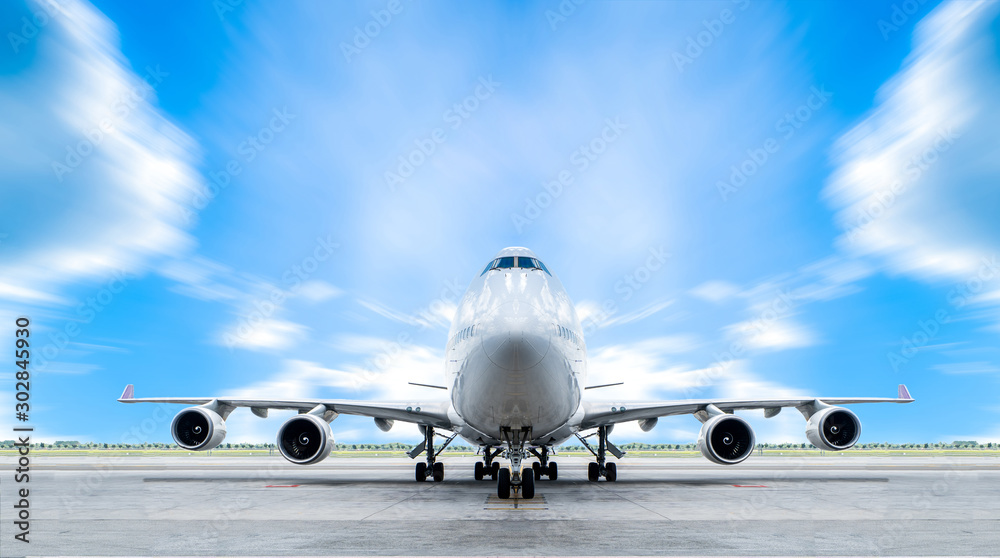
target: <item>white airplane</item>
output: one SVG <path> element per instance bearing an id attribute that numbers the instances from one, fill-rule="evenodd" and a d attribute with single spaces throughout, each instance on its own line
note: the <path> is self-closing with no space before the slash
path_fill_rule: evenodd
<path id="1" fill-rule="evenodd" d="M 171 423 L 171 434 L 180 447 L 190 450 L 209 450 L 221 444 L 226 434 L 225 420 L 236 407 L 249 407 L 256 416 L 266 417 L 269 409 L 299 410 L 278 429 L 277 448 L 292 463 L 306 465 L 324 460 L 335 446 L 330 424 L 340 413 L 372 417 L 379 428 L 387 432 L 397 420 L 419 425 L 425 440 L 408 453 L 412 459 L 424 454 L 426 460 L 416 463 L 415 480 L 443 481 L 444 469 L 437 456 L 457 435 L 481 448 L 482 460 L 475 463 L 474 476 L 478 481 L 489 475 L 497 484 L 497 496 L 508 499 L 514 489 L 524 498 L 533 498 L 537 479 L 557 480 L 557 464 L 552 459 L 554 448 L 575 435 L 596 458 L 588 467 L 589 481 L 616 481 L 616 462 L 607 460 L 608 453 L 619 459 L 625 454 L 608 439 L 615 424 L 637 420 L 641 430 L 650 431 L 663 416 L 690 414 L 703 423 L 697 444 L 703 456 L 715 463 L 732 466 L 750 457 L 755 445 L 755 434 L 747 421 L 732 412 L 738 409 L 765 409 L 765 417 L 774 417 L 783 408 L 796 407 L 806 418 L 806 437 L 814 446 L 835 452 L 853 447 L 860 435 L 860 421 L 853 412 L 837 405 L 881 402 L 908 403 L 913 401 L 904 385 L 899 385 L 897 398 L 806 397 L 771 399 L 698 399 L 648 402 L 583 400 L 583 390 L 606 386 L 585 386 L 587 358 L 582 329 L 573 305 L 560 282 L 531 251 L 520 247 L 503 248 L 470 285 L 457 308 L 446 347 L 446 378 L 450 388 L 451 402 L 376 402 L 324 399 L 287 400 L 204 397 L 135 398 L 133 384 L 127 386 L 119 401 L 125 403 L 155 402 L 197 405 L 180 411 Z M 450 433 L 441 447 L 434 448 L 435 431 Z M 501 467 L 497 459 L 509 460 L 510 467 Z M 596 434 L 596 448 L 586 441 Z M 536 457 L 530 468 L 521 465 Z"/>

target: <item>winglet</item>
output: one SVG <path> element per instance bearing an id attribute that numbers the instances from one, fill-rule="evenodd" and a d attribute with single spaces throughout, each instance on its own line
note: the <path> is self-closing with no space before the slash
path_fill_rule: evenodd
<path id="1" fill-rule="evenodd" d="M 119 401 L 126 400 L 130 400 L 134 398 L 134 384 L 128 384 L 125 388 L 119 400 Z"/>
<path id="2" fill-rule="evenodd" d="M 911 400 L 913 399 L 908 391 L 907 387 L 903 384 L 899 384 L 898 389 L 898 398 L 901 399 Z"/>

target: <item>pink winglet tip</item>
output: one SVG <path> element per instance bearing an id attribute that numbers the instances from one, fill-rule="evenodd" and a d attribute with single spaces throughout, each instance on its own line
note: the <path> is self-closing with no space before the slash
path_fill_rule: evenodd
<path id="1" fill-rule="evenodd" d="M 905 384 L 900 384 L 898 388 L 898 399 L 912 399 Z"/>

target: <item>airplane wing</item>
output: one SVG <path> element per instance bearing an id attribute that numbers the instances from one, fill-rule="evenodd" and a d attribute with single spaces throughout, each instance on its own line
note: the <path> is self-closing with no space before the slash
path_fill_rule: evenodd
<path id="1" fill-rule="evenodd" d="M 802 410 L 816 407 L 818 402 L 828 405 L 840 405 L 864 403 L 909 403 L 914 401 L 904 384 L 899 384 L 898 398 L 873 398 L 813 397 L 741 400 L 737 399 L 710 399 L 645 402 L 612 401 L 600 402 L 584 402 L 584 416 L 580 428 L 585 429 L 638 420 L 645 420 L 674 415 L 708 413 L 707 408 L 711 405 L 724 412 L 748 409 L 764 409 L 766 418 L 774 416 L 783 408 L 792 407 Z"/>
<path id="2" fill-rule="evenodd" d="M 277 399 L 251 399 L 232 397 L 208 397 L 192 398 L 178 397 L 134 398 L 134 384 L 128 384 L 118 401 L 124 403 L 165 403 L 195 405 L 204 405 L 215 402 L 219 405 L 220 413 L 225 418 L 234 408 L 249 407 L 257 416 L 266 417 L 267 409 L 286 410 L 297 410 L 301 413 L 308 412 L 320 405 L 326 406 L 328 411 L 337 414 L 355 415 L 413 423 L 443 429 L 453 430 L 453 424 L 448 415 L 449 402 L 445 401 L 429 402 L 373 402 L 352 400 L 318 399 L 285 400 Z"/>

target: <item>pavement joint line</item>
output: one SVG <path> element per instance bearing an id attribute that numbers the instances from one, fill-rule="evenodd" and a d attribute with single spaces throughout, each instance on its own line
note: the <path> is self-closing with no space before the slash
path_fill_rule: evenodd
<path id="1" fill-rule="evenodd" d="M 395 506 L 435 488 L 439 483 L 434 482 L 429 486 L 421 490 L 419 490 L 411 494 L 407 497 L 397 501 L 360 519 L 362 522 L 367 520 L 373 516 L 383 512 Z"/>
<path id="2" fill-rule="evenodd" d="M 652 510 L 647 507 L 632 500 L 618 493 L 603 485 L 608 483 L 592 482 L 593 485 L 637 506 L 650 512 L 668 521 L 673 521 L 673 520 L 656 511 Z"/>

